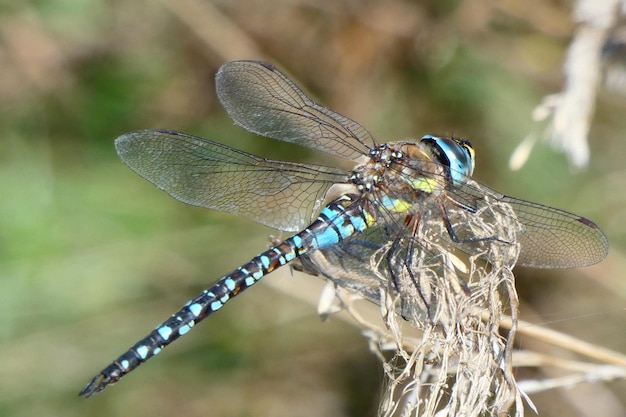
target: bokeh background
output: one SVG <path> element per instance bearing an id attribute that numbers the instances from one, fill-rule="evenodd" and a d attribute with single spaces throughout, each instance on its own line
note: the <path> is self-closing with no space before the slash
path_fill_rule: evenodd
<path id="1" fill-rule="evenodd" d="M 454 134 L 470 139 L 477 151 L 477 179 L 507 194 L 571 210 L 593 219 L 606 230 L 613 249 L 604 264 L 576 271 L 519 271 L 518 284 L 525 302 L 521 316 L 539 326 L 551 327 L 620 352 L 626 352 L 626 290 L 623 255 L 626 235 L 626 97 L 606 88 L 600 93 L 590 135 L 591 159 L 586 170 L 573 170 L 566 158 L 543 143 L 536 146 L 527 164 L 516 173 L 508 170 L 508 158 L 524 136 L 539 129 L 530 115 L 542 98 L 563 88 L 562 62 L 576 26 L 571 17 L 573 2 L 462 0 L 455 1 L 267 0 L 103 1 L 50 0 L 44 1 L 0 2 L 0 398 L 0 416 L 374 416 L 381 391 L 382 372 L 357 327 L 333 317 L 322 323 L 313 304 L 261 283 L 117 385 L 86 401 L 76 395 L 94 374 L 198 292 L 266 247 L 270 230 L 244 219 L 180 204 L 134 174 L 117 159 L 113 139 L 128 130 L 166 128 L 203 136 L 270 158 L 325 163 L 323 154 L 251 135 L 234 126 L 216 100 L 213 79 L 221 63 L 236 59 L 262 59 L 281 67 L 325 105 L 362 123 L 381 141 L 420 137 L 426 133 Z M 532 396 L 543 416 L 590 415 L 606 397 L 626 407 L 626 382 L 612 381 Z M 287 281 L 302 289 L 317 279 L 296 274 Z M 309 299 L 316 300 L 317 290 L 309 290 Z"/>

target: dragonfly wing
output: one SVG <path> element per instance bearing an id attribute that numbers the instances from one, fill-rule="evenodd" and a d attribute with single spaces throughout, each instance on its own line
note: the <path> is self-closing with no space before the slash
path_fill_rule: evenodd
<path id="1" fill-rule="evenodd" d="M 605 235 L 595 223 L 581 216 L 558 209 L 510 197 L 504 196 L 499 200 L 510 205 L 524 228 L 519 237 L 521 248 L 518 265 L 540 268 L 570 268 L 581 267 L 595 264 L 603 260 L 608 252 L 608 241 Z"/>
<path id="2" fill-rule="evenodd" d="M 517 265 L 538 268 L 573 268 L 591 265 L 599 262 L 606 257 L 608 250 L 608 240 L 597 225 L 584 217 L 555 208 L 503 195 L 467 177 L 463 184 L 448 189 L 447 193 L 452 200 L 474 210 L 481 215 L 486 212 L 482 208 L 500 203 L 508 205 L 513 211 L 512 215 L 522 227 L 516 238 L 521 247 Z M 508 216 L 501 209 L 500 215 Z"/>
<path id="3" fill-rule="evenodd" d="M 310 223 L 327 190 L 335 183 L 347 181 L 347 174 L 341 170 L 320 166 L 268 160 L 201 138 L 167 130 L 145 130 L 126 134 L 116 139 L 115 144 L 117 152 L 124 163 L 141 176 L 180 201 L 193 205 L 244 216 L 273 228 L 289 231 L 300 230 Z"/>
<path id="4" fill-rule="evenodd" d="M 220 101 L 234 122 L 249 131 L 260 135 L 308 147 L 352 160 L 366 154 L 375 143 L 374 139 L 364 127 L 350 119 L 318 105 L 281 72 L 271 65 L 254 61 L 234 61 L 222 66 L 216 76 L 216 90 Z"/>

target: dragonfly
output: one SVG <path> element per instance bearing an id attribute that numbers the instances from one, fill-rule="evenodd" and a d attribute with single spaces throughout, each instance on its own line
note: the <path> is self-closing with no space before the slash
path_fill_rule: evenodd
<path id="1" fill-rule="evenodd" d="M 586 218 L 561 210 L 503 195 L 473 180 L 475 160 L 474 149 L 468 141 L 453 137 L 426 135 L 419 140 L 380 143 L 359 123 L 317 104 L 276 67 L 258 61 L 235 61 L 224 64 L 216 74 L 216 93 L 234 123 L 255 134 L 303 146 L 351 161 L 355 165 L 351 171 L 319 165 L 265 159 L 207 139 L 167 130 L 143 130 L 125 134 L 116 139 L 115 146 L 120 159 L 139 175 L 181 202 L 243 216 L 273 228 L 294 233 L 222 277 L 195 297 L 98 373 L 79 393 L 86 398 L 101 391 L 138 367 L 242 292 L 276 269 L 300 258 L 311 269 L 377 301 L 379 281 L 368 279 L 367 265 L 373 253 L 383 253 L 386 280 L 394 281 L 393 288 L 420 283 L 397 279 L 402 274 L 413 276 L 415 253 L 436 252 L 418 232 L 419 227 L 437 222 L 449 244 L 468 254 L 476 253 L 475 247 L 487 243 L 511 244 L 492 230 L 479 235 L 475 230 L 463 229 L 463 224 L 485 214 L 485 209 L 498 204 L 511 208 L 504 215 L 520 225 L 518 265 L 540 268 L 573 268 L 599 263 L 608 253 L 608 240 L 598 226 Z"/>

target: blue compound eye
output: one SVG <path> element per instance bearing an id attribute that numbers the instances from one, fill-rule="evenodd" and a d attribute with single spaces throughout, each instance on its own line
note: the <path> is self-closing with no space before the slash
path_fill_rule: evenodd
<path id="1" fill-rule="evenodd" d="M 472 176 L 475 163 L 474 150 L 470 142 L 454 138 L 443 138 L 431 135 L 426 135 L 422 137 L 421 142 L 426 144 L 430 147 L 436 162 L 440 163 L 450 168 L 450 175 L 454 184 L 460 183 L 465 176 Z"/>

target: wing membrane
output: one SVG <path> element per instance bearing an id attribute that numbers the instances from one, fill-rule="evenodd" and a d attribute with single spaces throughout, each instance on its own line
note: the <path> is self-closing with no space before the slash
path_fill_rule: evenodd
<path id="1" fill-rule="evenodd" d="M 599 262 L 605 258 L 608 252 L 608 241 L 605 235 L 595 223 L 581 216 L 559 209 L 503 195 L 467 177 L 465 182 L 455 187 L 450 188 L 447 193 L 453 200 L 471 208 L 479 209 L 495 201 L 510 205 L 518 222 L 523 226 L 523 230 L 517 236 L 521 249 L 517 265 L 539 268 L 573 268 L 591 265 Z"/>
<path id="2" fill-rule="evenodd" d="M 504 196 L 499 200 L 512 206 L 518 219 L 526 229 L 519 236 L 521 247 L 518 265 L 543 268 L 570 268 L 586 266 L 598 263 L 604 259 L 608 252 L 608 239 L 596 224 L 585 218 L 562 210 L 510 197 Z"/>
<path id="3" fill-rule="evenodd" d="M 206 139 L 171 131 L 159 130 L 145 130 L 126 134 L 115 140 L 116 149 L 123 162 L 140 175 L 178 200 L 189 204 L 244 216 L 268 226 L 287 231 L 297 231 L 308 225 L 325 193 L 332 184 L 346 181 L 348 175 L 340 170 L 322 166 L 267 160 Z"/>
<path id="4" fill-rule="evenodd" d="M 235 123 L 256 134 L 308 147 L 352 160 L 367 154 L 369 148 L 373 147 L 375 143 L 374 139 L 364 127 L 350 119 L 318 105 L 283 74 L 271 65 L 253 61 L 234 61 L 222 66 L 216 76 L 216 86 L 217 94 L 222 104 Z"/>

